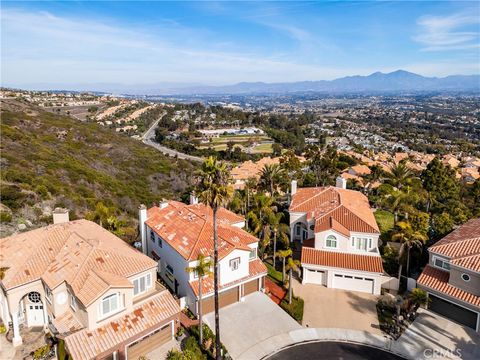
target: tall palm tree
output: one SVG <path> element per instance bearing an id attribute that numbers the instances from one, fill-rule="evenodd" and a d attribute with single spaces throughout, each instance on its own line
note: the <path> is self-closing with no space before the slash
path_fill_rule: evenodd
<path id="1" fill-rule="evenodd" d="M 287 249 L 285 250 L 281 250 L 277 252 L 277 256 L 281 258 L 282 260 L 282 282 L 285 282 L 285 278 L 286 264 L 285 262 L 288 257 L 292 254 L 292 250 L 291 249 Z"/>
<path id="2" fill-rule="evenodd" d="M 289 304 L 291 304 L 292 298 L 292 272 L 295 271 L 297 272 L 299 268 L 297 267 L 301 264 L 298 260 L 294 260 L 292 257 L 288 257 L 286 268 L 288 271 L 289 275 L 289 279 L 288 298 Z"/>
<path id="3" fill-rule="evenodd" d="M 264 188 L 270 192 L 270 196 L 274 196 L 280 183 L 284 181 L 286 173 L 284 169 L 278 164 L 270 164 L 272 165 L 266 164 L 262 170 L 260 176 L 260 183 Z"/>
<path id="4" fill-rule="evenodd" d="M 219 277 L 218 246 L 217 219 L 217 213 L 218 209 L 227 203 L 233 194 L 233 189 L 228 185 L 229 179 L 229 172 L 226 163 L 218 162 L 216 158 L 211 156 L 204 161 L 199 172 L 198 177 L 199 181 L 196 190 L 200 201 L 211 208 L 213 212 L 213 231 L 214 253 L 214 294 L 215 316 L 215 353 L 217 360 L 221 359 L 221 346 L 220 337 L 219 314 L 219 297 L 218 293 Z"/>
<path id="5" fill-rule="evenodd" d="M 198 256 L 196 265 L 192 267 L 187 267 L 186 270 L 188 273 L 193 272 L 198 276 L 198 285 L 199 301 L 198 305 L 199 321 L 199 343 L 201 347 L 203 344 L 203 323 L 202 319 L 203 315 L 202 310 L 202 281 L 204 276 L 211 274 L 211 270 L 212 262 L 205 257 L 201 252 Z"/>
<path id="6" fill-rule="evenodd" d="M 283 240 L 288 239 L 289 228 L 287 224 L 280 223 L 283 217 L 284 217 L 284 213 L 275 213 L 269 217 L 269 225 L 273 234 L 273 247 L 272 251 L 273 263 L 274 269 L 276 264 L 277 242 L 278 237 Z"/>
<path id="7" fill-rule="evenodd" d="M 395 232 L 392 236 L 392 240 L 398 241 L 402 244 L 400 250 L 401 257 L 407 251 L 407 258 L 406 273 L 407 277 L 409 276 L 410 256 L 410 250 L 414 247 L 421 249 L 421 248 L 425 243 L 428 239 L 426 235 L 418 231 L 414 231 L 410 223 L 405 221 L 401 221 L 397 223 Z"/>
<path id="8" fill-rule="evenodd" d="M 247 216 L 248 221 L 250 222 L 252 226 L 250 230 L 254 234 L 261 239 L 261 246 L 259 250 L 262 256 L 264 255 L 266 247 L 267 247 L 270 241 L 271 231 L 269 223 L 269 219 L 270 219 L 274 216 L 276 208 L 273 202 L 273 198 L 262 194 L 259 194 L 254 197 L 253 205 Z"/>
<path id="9" fill-rule="evenodd" d="M 397 164 L 390 166 L 390 171 L 387 175 L 386 182 L 399 189 L 408 184 L 410 180 L 414 177 L 414 175 L 411 169 L 407 167 L 405 159 Z"/>

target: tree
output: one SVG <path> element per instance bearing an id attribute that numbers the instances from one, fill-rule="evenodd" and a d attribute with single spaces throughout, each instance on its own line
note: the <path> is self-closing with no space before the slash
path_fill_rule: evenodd
<path id="1" fill-rule="evenodd" d="M 294 271 L 298 272 L 298 267 L 300 264 L 299 260 L 294 260 L 292 257 L 288 257 L 287 263 L 286 266 L 286 270 L 288 270 L 289 276 L 288 301 L 290 305 L 291 304 L 292 298 L 292 272 Z"/>
<path id="2" fill-rule="evenodd" d="M 308 160 L 310 168 L 315 175 L 316 181 L 316 186 L 322 185 L 323 186 L 330 184 L 334 184 L 336 178 L 340 172 L 337 167 L 338 156 L 336 148 L 332 146 L 327 147 L 323 153 L 318 146 L 313 146 L 306 153 Z"/>
<path id="3" fill-rule="evenodd" d="M 406 166 L 406 160 L 401 160 L 398 164 L 394 164 L 394 165 L 390 167 L 390 171 L 387 175 L 386 182 L 390 184 L 398 189 L 402 189 L 402 187 L 408 184 L 413 177 L 413 173 L 411 169 Z"/>
<path id="4" fill-rule="evenodd" d="M 247 215 L 247 219 L 251 224 L 251 230 L 255 235 L 261 239 L 261 246 L 259 250 L 263 256 L 265 250 L 269 243 L 270 239 L 271 231 L 269 221 L 274 215 L 274 210 L 276 209 L 273 202 L 273 198 L 263 194 L 259 194 L 254 197 L 253 201 L 252 208 Z"/>
<path id="5" fill-rule="evenodd" d="M 419 288 L 414 288 L 410 294 L 409 294 L 408 298 L 415 308 L 415 310 L 419 308 L 420 306 L 424 306 L 428 304 L 429 300 L 428 295 L 425 291 Z"/>
<path id="6" fill-rule="evenodd" d="M 398 241 L 402 244 L 400 250 L 401 257 L 406 251 L 407 255 L 406 274 L 408 278 L 409 275 L 410 257 L 410 251 L 412 247 L 416 247 L 420 249 L 427 240 L 427 236 L 424 234 L 413 230 L 411 225 L 409 222 L 401 221 L 396 224 L 395 232 L 392 236 L 392 240 Z"/>
<path id="7" fill-rule="evenodd" d="M 287 249 L 285 250 L 281 250 L 277 252 L 277 256 L 281 258 L 282 260 L 282 282 L 285 282 L 286 266 L 286 259 L 292 254 L 292 250 L 291 249 Z"/>
<path id="8" fill-rule="evenodd" d="M 266 164 L 262 170 L 260 176 L 260 185 L 266 190 L 270 192 L 270 196 L 274 197 L 276 192 L 278 192 L 278 186 L 284 181 L 286 176 L 286 172 L 281 168 L 279 164 Z"/>
<path id="9" fill-rule="evenodd" d="M 201 168 L 198 175 L 199 182 L 196 191 L 201 202 L 210 207 L 213 212 L 213 231 L 214 253 L 214 290 L 215 324 L 215 334 L 216 360 L 221 359 L 221 346 L 220 337 L 219 314 L 219 297 L 218 293 L 219 283 L 218 241 L 217 224 L 217 212 L 219 208 L 228 202 L 232 195 L 233 191 L 229 185 L 229 172 L 225 163 L 220 162 L 214 157 L 208 157 L 202 164 Z"/>
<path id="10" fill-rule="evenodd" d="M 273 263 L 274 269 L 276 264 L 277 240 L 279 238 L 284 241 L 288 241 L 289 225 L 281 223 L 282 218 L 284 217 L 284 213 L 274 213 L 269 219 L 269 224 L 273 233 L 273 250 L 272 248 Z"/>
<path id="11" fill-rule="evenodd" d="M 198 280 L 198 285 L 199 301 L 198 305 L 199 313 L 199 343 L 201 347 L 203 343 L 203 323 L 202 319 L 203 315 L 202 310 L 202 283 L 203 277 L 211 274 L 211 268 L 212 264 L 210 260 L 207 260 L 205 256 L 200 252 L 197 259 L 197 263 L 194 267 L 189 267 L 185 270 L 189 273 L 192 272 L 197 274 Z"/>

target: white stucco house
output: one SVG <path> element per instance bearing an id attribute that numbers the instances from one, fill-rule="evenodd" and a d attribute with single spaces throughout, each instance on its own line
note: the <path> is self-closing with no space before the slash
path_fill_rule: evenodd
<path id="1" fill-rule="evenodd" d="M 382 283 L 388 281 L 390 277 L 384 275 L 382 261 L 378 248 L 378 243 L 380 232 L 366 196 L 357 191 L 347 190 L 345 179 L 338 177 L 336 186 L 297 189 L 296 181 L 292 182 L 292 196 L 289 211 L 290 217 L 291 239 L 302 243 L 301 265 L 303 270 L 303 283 L 309 283 L 321 285 L 328 287 L 376 294 L 380 294 Z"/>
<path id="2" fill-rule="evenodd" d="M 194 314 L 198 314 L 198 275 L 185 269 L 196 266 L 199 253 L 213 260 L 213 211 L 199 202 L 192 196 L 190 205 L 175 201 L 165 201 L 147 210 L 145 206 L 140 207 L 139 218 L 143 252 L 158 262 L 158 274 L 178 297 L 185 298 L 185 304 Z M 219 277 L 220 287 L 219 302 L 221 307 L 240 301 L 247 295 L 264 288 L 264 278 L 267 273 L 266 267 L 257 256 L 258 239 L 242 229 L 245 225 L 245 218 L 223 208 L 219 208 L 217 216 L 219 243 Z M 213 290 L 213 267 L 212 274 L 202 279 L 202 309 L 204 314 L 214 311 Z"/>

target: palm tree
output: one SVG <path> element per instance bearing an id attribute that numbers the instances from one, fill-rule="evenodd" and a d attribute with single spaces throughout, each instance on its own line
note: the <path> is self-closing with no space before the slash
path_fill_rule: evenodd
<path id="1" fill-rule="evenodd" d="M 405 185 L 412 179 L 414 175 L 411 169 L 406 166 L 407 161 L 403 160 L 396 164 L 390 166 L 390 171 L 387 175 L 387 180 L 386 182 L 399 189 L 400 189 Z"/>
<path id="2" fill-rule="evenodd" d="M 291 249 L 287 249 L 285 250 L 281 250 L 277 252 L 277 256 L 281 258 L 282 260 L 282 282 L 285 282 L 285 278 L 286 264 L 285 265 L 286 258 L 287 258 L 292 254 L 292 250 Z"/>
<path id="3" fill-rule="evenodd" d="M 279 184 L 284 181 L 286 173 L 284 169 L 278 164 L 270 164 L 272 165 L 266 164 L 262 170 L 260 176 L 260 183 L 264 188 L 270 192 L 270 196 L 274 196 L 276 191 Z"/>
<path id="4" fill-rule="evenodd" d="M 214 254 L 214 290 L 215 324 L 215 355 L 217 360 L 221 359 L 221 346 L 220 337 L 219 314 L 219 297 L 218 293 L 219 273 L 218 250 L 217 216 L 217 212 L 220 207 L 227 203 L 233 193 L 233 189 L 228 185 L 229 179 L 229 172 L 225 163 L 217 162 L 216 158 L 211 156 L 204 161 L 198 175 L 199 182 L 196 191 L 201 202 L 210 207 L 213 212 L 213 232 Z"/>
<path id="5" fill-rule="evenodd" d="M 401 257 L 407 251 L 407 259 L 406 272 L 407 278 L 409 274 L 410 258 L 410 252 L 411 248 L 416 247 L 420 249 L 424 245 L 427 240 L 427 236 L 419 231 L 414 231 L 410 223 L 405 221 L 401 221 L 396 224 L 397 228 L 395 232 L 392 236 L 392 240 L 398 241 L 402 244 L 400 250 Z"/>
<path id="6" fill-rule="evenodd" d="M 187 273 L 194 272 L 198 277 L 198 286 L 199 300 L 198 304 L 199 322 L 199 343 L 201 347 L 203 343 L 203 326 L 202 315 L 203 317 L 202 308 L 202 278 L 211 274 L 211 270 L 212 262 L 205 257 L 201 252 L 197 259 L 197 263 L 195 266 L 186 268 Z"/>
<path id="7" fill-rule="evenodd" d="M 415 308 L 415 310 L 419 308 L 420 306 L 424 306 L 428 304 L 429 300 L 428 295 L 425 291 L 419 288 L 414 288 L 408 297 L 410 301 L 413 305 Z"/>
<path id="8" fill-rule="evenodd" d="M 258 194 L 254 198 L 253 206 L 251 210 L 247 215 L 248 220 L 252 226 L 250 230 L 258 237 L 262 240 L 261 243 L 261 247 L 259 250 L 262 256 L 264 255 L 266 247 L 267 247 L 270 241 L 271 231 L 269 221 L 275 214 L 275 210 L 276 208 L 273 203 L 273 198 L 267 196 L 262 194 Z"/>
<path id="9" fill-rule="evenodd" d="M 6 272 L 9 268 L 10 267 L 0 267 L 0 280 L 3 280 L 5 276 Z"/>
<path id="10" fill-rule="evenodd" d="M 288 257 L 286 268 L 288 271 L 289 275 L 289 279 L 288 298 L 289 304 L 291 304 L 292 298 L 292 272 L 294 271 L 298 272 L 298 267 L 301 263 L 297 260 L 295 260 L 291 257 Z"/>
<path id="11" fill-rule="evenodd" d="M 274 213 L 269 219 L 269 225 L 273 233 L 273 250 L 272 254 L 273 258 L 273 263 L 274 269 L 276 264 L 277 243 L 277 239 L 280 238 L 283 240 L 288 239 L 289 228 L 287 224 L 280 223 L 283 217 L 284 217 L 284 213 Z"/>

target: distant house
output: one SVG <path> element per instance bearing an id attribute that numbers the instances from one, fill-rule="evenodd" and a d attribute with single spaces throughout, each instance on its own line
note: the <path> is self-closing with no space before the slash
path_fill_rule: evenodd
<path id="1" fill-rule="evenodd" d="M 355 176 L 363 176 L 371 174 L 371 171 L 369 167 L 365 165 L 356 165 L 349 168 L 348 173 Z"/>
<path id="2" fill-rule="evenodd" d="M 115 359 L 137 359 L 172 339 L 179 319 L 180 308 L 169 292 L 155 281 L 157 263 L 98 225 L 86 220 L 68 221 L 68 212 L 57 211 L 54 215 L 54 224 L 27 232 L 0 239 L 1 261 L 0 266 L 7 268 L 4 279 L 0 283 L 0 314 L 5 323 L 13 322 L 13 345 L 21 345 L 20 326 L 31 327 L 43 327 L 65 341 L 66 350 L 72 360 Z"/>
<path id="3" fill-rule="evenodd" d="M 301 188 L 297 190 L 296 182 L 292 183 L 292 197 L 289 209 L 290 219 L 291 239 L 302 243 L 301 265 L 303 269 L 303 283 L 311 283 L 333 288 L 379 294 L 383 282 L 388 281 L 385 277 L 382 262 L 378 248 L 378 241 L 380 232 L 367 198 L 360 192 L 346 189 L 346 179 L 338 178 L 336 187 Z"/>
<path id="4" fill-rule="evenodd" d="M 480 217 L 469 221 L 452 232 L 429 248 L 429 262 L 417 281 L 417 286 L 427 292 L 430 300 L 429 309 L 470 328 L 480 331 Z"/>
<path id="5" fill-rule="evenodd" d="M 213 261 L 213 223 L 212 210 L 201 204 L 192 196 L 190 205 L 174 201 L 165 201 L 156 206 L 148 209 L 141 207 L 139 216 L 143 251 L 157 262 L 157 270 L 160 276 L 176 295 L 185 299 L 186 304 L 193 313 L 197 314 L 199 297 L 198 290 L 198 276 L 194 273 L 187 273 L 185 269 L 196 265 L 200 253 Z M 244 230 L 245 222 L 244 218 L 221 207 L 218 212 L 219 260 L 220 272 L 219 276 L 220 288 L 220 306 L 222 307 L 239 301 L 249 294 L 263 289 L 267 269 L 257 255 L 258 239 Z M 202 292 L 203 297 L 202 309 L 205 314 L 214 311 L 213 290 L 213 274 L 203 279 Z"/>

